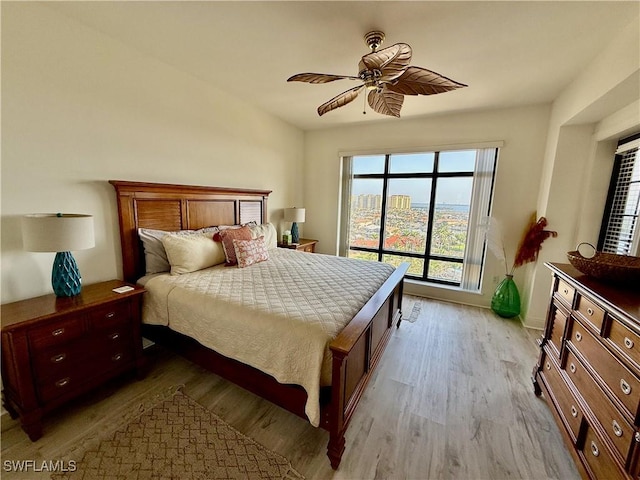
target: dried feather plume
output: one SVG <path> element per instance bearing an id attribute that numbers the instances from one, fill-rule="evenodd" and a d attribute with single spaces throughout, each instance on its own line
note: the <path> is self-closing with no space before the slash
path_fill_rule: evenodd
<path id="1" fill-rule="evenodd" d="M 543 242 L 550 237 L 557 237 L 557 232 L 544 229 L 548 223 L 546 217 L 541 217 L 536 221 L 536 213 L 534 212 L 531 216 L 529 223 L 519 244 L 515 256 L 511 269 L 507 271 L 507 264 L 502 225 L 499 220 L 493 217 L 486 217 L 481 226 L 485 231 L 486 244 L 490 251 L 505 264 L 505 275 L 513 275 L 516 268 L 532 262 L 536 261 Z"/>

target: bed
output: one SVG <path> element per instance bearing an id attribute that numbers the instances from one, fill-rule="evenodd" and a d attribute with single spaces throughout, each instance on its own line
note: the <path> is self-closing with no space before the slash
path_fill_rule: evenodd
<path id="1" fill-rule="evenodd" d="M 328 342 L 327 355 L 320 362 L 324 367 L 319 383 L 315 385 L 263 368 L 260 364 L 239 356 L 230 357 L 225 344 L 210 343 L 207 338 L 199 337 L 187 327 L 198 313 L 184 310 L 174 301 L 172 318 L 182 318 L 182 328 L 177 321 L 168 326 L 162 315 L 146 312 L 143 335 L 170 348 L 188 359 L 330 432 L 327 454 L 334 469 L 338 469 L 345 446 L 345 432 L 361 396 L 383 353 L 394 325 L 400 325 L 403 281 L 408 265 L 404 264 L 377 280 L 380 285 L 376 290 L 359 291 L 356 284 L 346 287 L 354 293 L 348 297 L 362 297 L 356 309 L 345 307 L 344 312 L 350 312 L 344 327 L 340 326 Z M 172 291 L 172 298 L 179 298 L 174 292 L 180 291 L 185 304 L 199 304 L 205 311 L 217 305 L 213 300 L 209 307 L 204 300 L 192 300 L 209 272 L 195 272 L 188 277 L 166 275 L 162 278 L 146 275 L 144 251 L 138 233 L 139 228 L 169 231 L 195 230 L 216 225 L 234 225 L 254 222 L 259 225 L 266 223 L 269 191 L 120 181 L 112 180 L 117 200 L 124 278 L 131 283 L 144 282 L 149 290 Z M 213 267 L 211 274 L 224 276 L 223 284 L 234 281 L 243 274 L 258 277 L 268 267 L 293 270 L 304 267 L 294 262 L 321 264 L 321 256 L 331 263 L 324 269 L 339 272 L 346 262 L 348 268 L 355 262 L 337 257 L 304 253 L 286 249 L 274 249 L 268 262 L 244 269 Z M 279 342 L 286 343 L 290 336 L 275 332 L 267 321 L 268 329 L 254 337 L 264 340 L 263 346 Z M 331 280 L 320 271 L 316 283 L 329 285 Z M 297 309 L 287 316 L 299 316 L 305 309 Z M 150 296 L 144 308 L 154 310 Z M 169 311 L 161 303 L 156 312 Z M 285 306 L 301 300 L 280 301 Z M 231 312 L 227 317 L 236 317 L 236 310 L 225 310 Z M 300 338 L 312 338 L 305 333 Z"/>

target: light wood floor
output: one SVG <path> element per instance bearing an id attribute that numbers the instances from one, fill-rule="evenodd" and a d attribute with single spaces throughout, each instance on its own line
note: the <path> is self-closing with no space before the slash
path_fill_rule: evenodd
<path id="1" fill-rule="evenodd" d="M 110 384 L 53 414 L 45 421 L 43 438 L 32 444 L 14 421 L 3 419 L 2 460 L 56 460 L 80 438 L 90 432 L 106 429 L 125 412 L 138 407 L 144 399 L 174 385 L 184 384 L 186 393 L 245 434 L 289 459 L 295 468 L 309 479 L 576 479 L 580 478 L 545 402 L 533 394 L 530 374 L 537 357 L 534 342 L 537 332 L 529 332 L 515 322 L 498 318 L 488 310 L 405 296 L 405 316 L 409 316 L 415 304 L 420 311 L 415 323 L 405 322 L 394 333 L 377 372 L 369 385 L 347 432 L 347 444 L 341 466 L 337 472 L 332 471 L 325 453 L 329 434 L 313 427 L 305 421 L 169 353 L 157 350 L 150 355 L 151 371 L 143 381 L 125 379 Z M 3 473 L 3 479 L 49 478 L 45 475 Z"/>

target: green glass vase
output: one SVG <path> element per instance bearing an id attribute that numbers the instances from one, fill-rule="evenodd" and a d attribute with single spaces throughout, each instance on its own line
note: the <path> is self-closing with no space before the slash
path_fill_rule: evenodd
<path id="1" fill-rule="evenodd" d="M 495 313 L 504 318 L 512 318 L 520 314 L 520 296 L 512 275 L 507 275 L 497 287 L 492 298 L 491 304 L 491 308 Z"/>

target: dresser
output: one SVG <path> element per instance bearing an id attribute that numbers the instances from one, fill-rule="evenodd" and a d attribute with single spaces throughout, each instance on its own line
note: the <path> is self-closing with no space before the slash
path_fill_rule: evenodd
<path id="1" fill-rule="evenodd" d="M 553 278 L 544 333 L 539 341 L 540 355 L 533 371 L 534 390 L 537 395 L 543 395 L 553 413 L 571 453 L 583 477 L 587 479 L 638 479 L 640 474 L 640 287 L 615 287 L 584 275 L 570 265 L 546 263 Z"/>
<path id="2" fill-rule="evenodd" d="M 52 294 L 0 306 L 1 322 L 3 400 L 5 407 L 13 418 L 20 417 L 23 429 L 34 442 L 42 435 L 42 416 L 67 402 L 71 399 L 129 370 L 136 370 L 140 376 L 144 374 L 144 364 L 140 331 L 141 303 L 144 289 L 138 286 L 124 293 L 115 293 L 113 289 L 127 285 L 117 279 L 83 287 L 82 293 L 73 297 L 57 297 Z"/>

